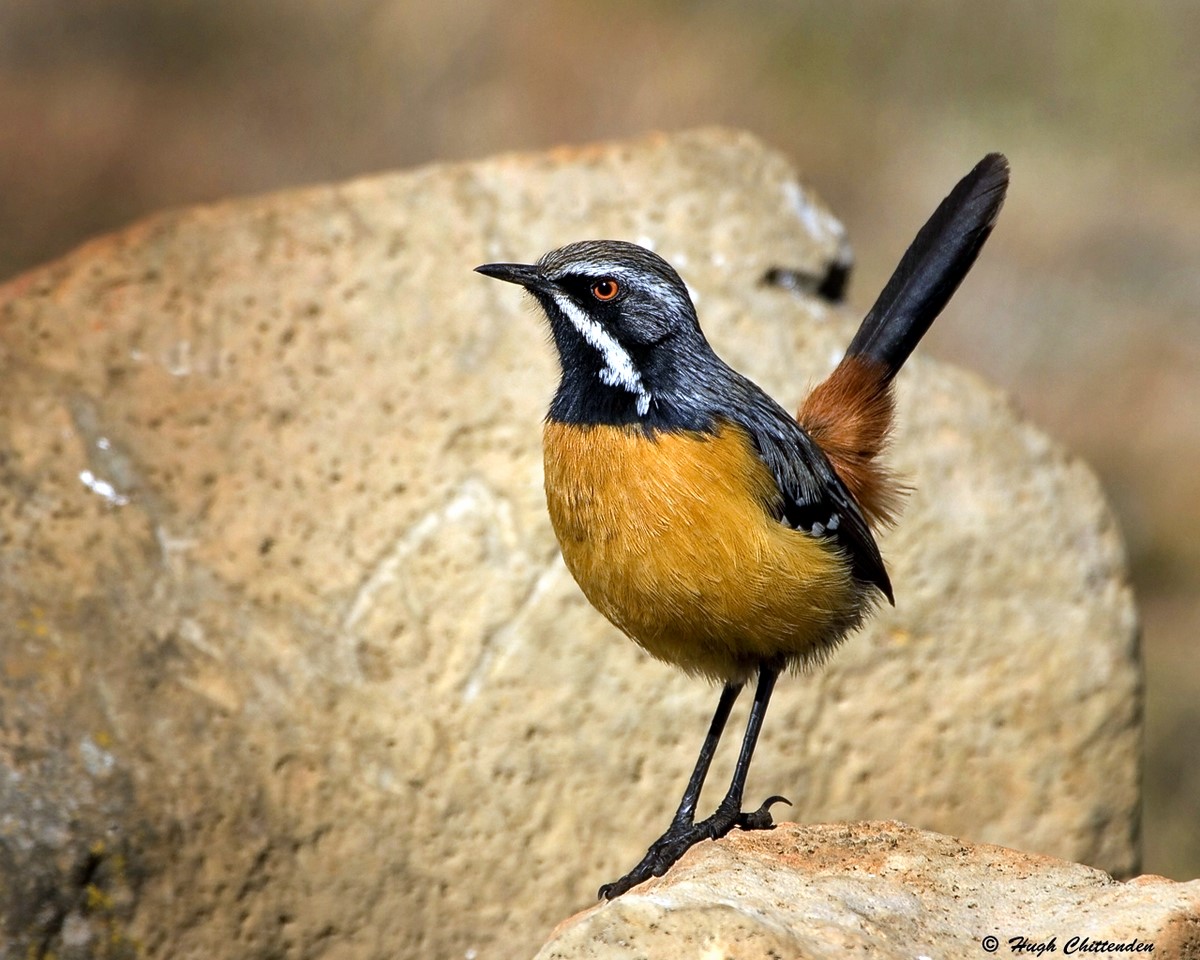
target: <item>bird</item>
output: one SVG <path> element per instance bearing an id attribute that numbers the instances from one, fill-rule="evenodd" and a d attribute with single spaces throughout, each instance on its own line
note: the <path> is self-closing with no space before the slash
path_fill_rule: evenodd
<path id="1" fill-rule="evenodd" d="M 975 262 L 995 223 L 1007 191 L 1010 167 L 1004 155 L 992 152 L 959 181 L 916 235 L 832 372 L 804 398 L 795 416 L 719 357 L 702 332 L 688 287 L 666 260 L 642 246 L 619 240 L 581 240 L 548 252 L 533 263 L 488 263 L 475 268 L 481 275 L 523 286 L 544 312 L 562 372 L 543 425 L 544 483 L 548 510 L 565 564 L 590 604 L 651 656 L 720 685 L 719 701 L 681 801 L 667 829 L 628 874 L 599 888 L 599 898 L 610 901 L 651 877 L 663 875 L 694 844 L 732 831 L 773 828 L 771 808 L 787 799 L 773 795 L 751 812 L 742 809 L 746 778 L 776 681 L 785 672 L 820 662 L 884 600 L 895 605 L 894 591 L 874 533 L 895 521 L 906 489 L 883 461 L 895 413 L 893 379 Z M 755 680 L 753 700 L 729 789 L 710 817 L 696 820 L 700 793 L 732 708 L 749 681 Z"/>

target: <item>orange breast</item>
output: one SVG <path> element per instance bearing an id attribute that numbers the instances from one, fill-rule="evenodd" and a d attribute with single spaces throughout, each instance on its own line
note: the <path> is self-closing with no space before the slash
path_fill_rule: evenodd
<path id="1" fill-rule="evenodd" d="M 544 435 L 545 478 L 548 507 L 566 564 L 592 605 L 653 655 L 690 671 L 723 680 L 746 677 L 765 658 L 782 657 L 796 662 L 822 653 L 861 618 L 863 597 L 841 556 L 826 543 L 786 527 L 771 516 L 780 491 L 743 430 L 728 423 L 715 435 L 660 433 L 652 440 L 637 428 L 605 426 L 581 427 L 547 422 Z"/>

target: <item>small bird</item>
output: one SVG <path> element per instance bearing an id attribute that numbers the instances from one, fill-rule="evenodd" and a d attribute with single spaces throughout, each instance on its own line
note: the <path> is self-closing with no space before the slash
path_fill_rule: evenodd
<path id="1" fill-rule="evenodd" d="M 894 420 L 892 380 L 970 269 L 997 219 L 1008 185 L 1008 163 L 1001 154 L 990 154 L 956 185 L 915 238 L 833 372 L 807 396 L 795 417 L 719 358 L 703 335 L 687 288 L 671 265 L 646 248 L 620 241 L 578 241 L 546 254 L 534 264 L 492 263 L 475 268 L 487 276 L 521 285 L 536 299 L 549 322 L 562 373 L 543 428 L 545 487 L 549 513 L 567 567 L 591 604 L 652 656 L 723 685 L 716 711 L 671 826 L 627 875 L 600 888 L 599 897 L 611 900 L 650 877 L 663 875 L 693 844 L 740 829 L 773 827 L 770 807 L 785 799 L 774 795 L 752 812 L 741 811 L 745 780 L 772 692 L 780 672 L 821 660 L 884 599 L 894 604 L 893 588 L 871 529 L 894 521 L 903 489 L 879 460 Z M 733 704 L 750 678 L 758 680 L 731 786 L 711 817 L 695 821 L 701 789 Z"/>

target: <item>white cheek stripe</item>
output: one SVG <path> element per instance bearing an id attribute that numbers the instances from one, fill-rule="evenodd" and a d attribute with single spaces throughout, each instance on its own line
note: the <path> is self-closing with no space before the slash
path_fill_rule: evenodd
<path id="1" fill-rule="evenodd" d="M 592 319 L 567 296 L 556 292 L 553 296 L 556 304 L 588 344 L 600 352 L 606 366 L 600 371 L 600 380 L 611 386 L 618 386 L 637 396 L 637 408 L 639 415 L 645 416 L 649 410 L 651 395 L 646 389 L 629 353 L 605 330 Z"/>

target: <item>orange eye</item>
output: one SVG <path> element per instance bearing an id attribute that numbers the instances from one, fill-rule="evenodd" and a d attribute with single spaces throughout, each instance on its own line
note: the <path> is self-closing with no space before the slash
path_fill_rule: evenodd
<path id="1" fill-rule="evenodd" d="M 604 301 L 610 301 L 614 299 L 620 291 L 620 286 L 616 281 L 610 278 L 606 278 L 596 281 L 591 287 L 591 293 L 597 300 Z"/>

